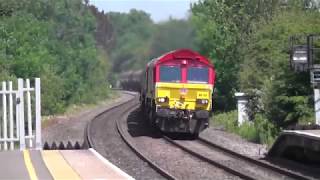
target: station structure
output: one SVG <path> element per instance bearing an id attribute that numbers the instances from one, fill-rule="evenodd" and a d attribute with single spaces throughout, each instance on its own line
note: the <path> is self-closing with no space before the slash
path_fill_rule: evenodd
<path id="1" fill-rule="evenodd" d="M 41 140 L 41 89 L 40 78 L 35 78 L 34 82 L 28 79 L 18 79 L 17 82 L 2 82 L 2 87 L 0 91 L 0 162 L 0 179 L 89 179 L 134 179 L 114 165 L 92 148 L 77 150 L 43 150 Z"/>
<path id="2" fill-rule="evenodd" d="M 303 72 L 310 72 L 310 83 L 314 90 L 314 101 L 315 117 L 315 121 L 313 125 L 307 125 L 291 130 L 284 130 L 279 136 L 269 151 L 267 156 L 274 157 L 281 157 L 292 160 L 298 161 L 303 163 L 316 164 L 320 164 L 320 45 L 319 47 L 320 39 L 320 35 L 314 34 L 305 35 L 291 36 L 290 39 L 291 46 L 290 61 L 291 69 L 298 73 Z"/>

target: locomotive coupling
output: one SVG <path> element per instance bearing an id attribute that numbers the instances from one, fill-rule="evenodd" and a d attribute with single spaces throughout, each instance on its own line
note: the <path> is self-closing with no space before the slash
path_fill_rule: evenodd
<path id="1" fill-rule="evenodd" d="M 164 118 L 173 118 L 180 119 L 185 118 L 183 117 L 187 115 L 183 112 L 185 111 L 179 110 L 174 110 L 162 108 L 158 108 L 156 113 L 157 117 Z"/>
<path id="2" fill-rule="evenodd" d="M 175 110 L 162 108 L 158 108 L 156 113 L 157 117 L 164 118 L 170 118 L 185 119 L 189 119 L 193 117 L 195 117 L 197 119 L 205 119 L 209 118 L 209 112 L 205 110 L 199 110 L 188 112 L 186 112 L 182 110 Z"/>

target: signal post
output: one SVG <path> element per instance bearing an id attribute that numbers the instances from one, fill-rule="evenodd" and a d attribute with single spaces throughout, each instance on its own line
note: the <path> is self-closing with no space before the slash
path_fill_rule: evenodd
<path id="1" fill-rule="evenodd" d="M 290 64 L 292 69 L 296 72 L 305 72 L 310 71 L 310 78 L 311 84 L 314 90 L 314 97 L 315 119 L 315 123 L 320 126 L 320 47 L 318 47 L 320 42 L 320 35 L 311 34 L 306 36 L 291 36 L 290 39 L 291 46 L 290 59 Z M 306 42 L 303 42 L 303 39 L 306 40 Z M 315 44 L 318 43 L 318 46 Z"/>

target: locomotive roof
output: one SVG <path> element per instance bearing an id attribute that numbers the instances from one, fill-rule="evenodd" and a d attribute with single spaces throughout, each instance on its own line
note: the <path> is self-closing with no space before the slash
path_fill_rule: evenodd
<path id="1" fill-rule="evenodd" d="M 207 58 L 192 50 L 188 49 L 179 49 L 177 50 L 171 51 L 157 58 L 151 60 L 148 64 L 148 66 L 153 66 L 160 63 L 174 59 L 192 59 L 197 60 L 207 65 L 212 66 L 213 66 L 209 61 Z"/>

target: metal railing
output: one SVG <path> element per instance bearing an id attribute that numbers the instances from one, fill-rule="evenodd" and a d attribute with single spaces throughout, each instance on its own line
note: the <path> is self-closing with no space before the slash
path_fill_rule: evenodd
<path id="1" fill-rule="evenodd" d="M 34 88 L 32 87 L 29 79 L 24 80 L 22 79 L 18 79 L 17 84 L 17 90 L 13 90 L 13 82 L 11 81 L 7 82 L 3 81 L 2 84 L 2 88 L 0 92 L 0 99 L 2 100 L 2 104 L 0 100 L 0 150 L 13 150 L 17 148 L 23 150 L 27 148 L 32 149 L 41 149 L 41 95 L 40 78 L 35 78 L 34 84 Z"/>

